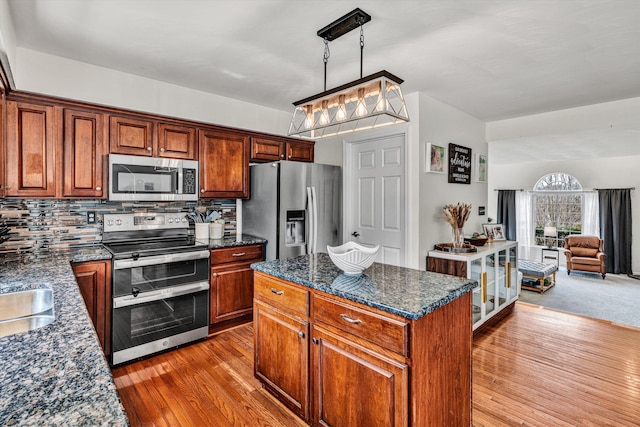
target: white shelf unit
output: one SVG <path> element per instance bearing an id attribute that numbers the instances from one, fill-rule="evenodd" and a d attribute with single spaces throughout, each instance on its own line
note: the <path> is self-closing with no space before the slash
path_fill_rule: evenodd
<path id="1" fill-rule="evenodd" d="M 434 250 L 428 253 L 428 257 L 433 258 L 435 262 L 427 262 L 428 270 L 444 273 L 456 271 L 457 275 L 478 281 L 480 286 L 473 291 L 472 304 L 473 331 L 516 301 L 520 292 L 520 284 L 517 278 L 518 269 L 517 264 L 517 241 L 511 241 L 499 242 L 489 243 L 479 247 L 477 252 L 463 253 L 457 253 Z M 430 264 L 434 264 L 433 268 L 429 268 Z"/>

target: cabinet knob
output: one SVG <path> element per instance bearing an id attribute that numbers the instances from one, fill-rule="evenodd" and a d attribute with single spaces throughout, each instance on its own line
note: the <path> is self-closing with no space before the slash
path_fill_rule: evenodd
<path id="1" fill-rule="evenodd" d="M 101 191 L 101 187 L 99 186 L 98 186 L 94 189 L 97 191 Z"/>
<path id="2" fill-rule="evenodd" d="M 152 151 L 152 147 L 147 147 L 147 151 Z"/>
<path id="3" fill-rule="evenodd" d="M 318 342 L 319 342 L 317 338 L 312 338 L 312 343 L 314 344 L 318 344 Z"/>
<path id="4" fill-rule="evenodd" d="M 164 148 L 160 148 L 160 152 L 164 152 L 166 150 Z"/>
<path id="5" fill-rule="evenodd" d="M 305 338 L 305 335 L 303 331 L 299 331 L 298 334 L 299 337 L 301 338 Z"/>
<path id="6" fill-rule="evenodd" d="M 291 159 L 292 157 L 293 156 L 289 155 L 288 158 Z"/>
<path id="7" fill-rule="evenodd" d="M 285 158 L 285 155 L 283 154 L 281 154 L 281 158 Z"/>
<path id="8" fill-rule="evenodd" d="M 203 193 L 206 191 L 203 189 L 201 189 L 200 192 Z"/>

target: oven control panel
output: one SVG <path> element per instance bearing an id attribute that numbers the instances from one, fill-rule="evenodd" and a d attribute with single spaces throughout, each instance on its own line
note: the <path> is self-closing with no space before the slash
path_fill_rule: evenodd
<path id="1" fill-rule="evenodd" d="M 109 214 L 104 214 L 103 222 L 104 232 L 140 230 L 165 229 L 188 228 L 189 224 L 185 213 L 151 213 L 147 212 L 145 213 Z"/>

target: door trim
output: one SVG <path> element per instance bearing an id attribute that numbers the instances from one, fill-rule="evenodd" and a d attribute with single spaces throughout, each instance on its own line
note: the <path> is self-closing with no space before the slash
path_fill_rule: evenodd
<path id="1" fill-rule="evenodd" d="M 409 155 L 407 144 L 409 138 L 408 131 L 406 131 L 351 140 L 343 139 L 343 168 L 344 172 L 343 183 L 343 241 L 346 242 L 352 239 L 346 223 L 346 218 L 354 217 L 355 213 L 351 211 L 351 204 L 347 202 L 355 196 L 349 190 L 348 182 L 352 182 L 354 178 L 354 172 L 351 166 L 354 155 L 353 152 L 356 145 L 396 137 L 401 137 L 403 146 L 404 158 L 403 176 L 405 187 L 404 207 L 402 209 L 404 213 L 403 245 L 404 257 L 400 266 L 407 267 L 410 263 L 409 249 L 410 245 L 408 232 L 409 228 L 409 193 L 408 189 L 409 183 L 408 179 Z"/>

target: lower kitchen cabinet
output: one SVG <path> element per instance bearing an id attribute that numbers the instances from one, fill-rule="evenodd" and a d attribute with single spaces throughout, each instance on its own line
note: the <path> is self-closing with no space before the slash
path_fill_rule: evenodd
<path id="1" fill-rule="evenodd" d="M 275 395 L 288 407 L 303 419 L 309 420 L 308 351 L 309 322 L 297 316 L 288 310 L 280 310 L 271 305 L 256 301 L 254 315 L 255 347 L 255 356 L 254 373 L 271 393 Z"/>
<path id="2" fill-rule="evenodd" d="M 101 261 L 90 261 L 72 264 L 72 268 L 78 285 L 88 311 L 90 317 L 93 323 L 101 345 L 106 355 L 110 354 L 111 350 L 111 260 L 103 260 Z"/>
<path id="3" fill-rule="evenodd" d="M 231 247 L 211 250 L 210 263 L 211 267 L 210 278 L 211 289 L 210 296 L 210 324 L 216 325 L 229 321 L 245 318 L 249 322 L 253 309 L 253 270 L 249 267 L 252 263 L 262 261 L 264 257 L 263 244 Z M 214 326 L 214 330 L 221 329 Z"/>
<path id="4" fill-rule="evenodd" d="M 255 272 L 254 332 L 255 336 L 255 375 L 273 395 L 311 425 L 359 427 L 470 425 L 470 388 L 471 320 L 469 316 L 471 297 L 468 293 L 420 319 L 410 320 L 260 272 Z M 443 350 L 450 356 L 442 359 Z"/>

